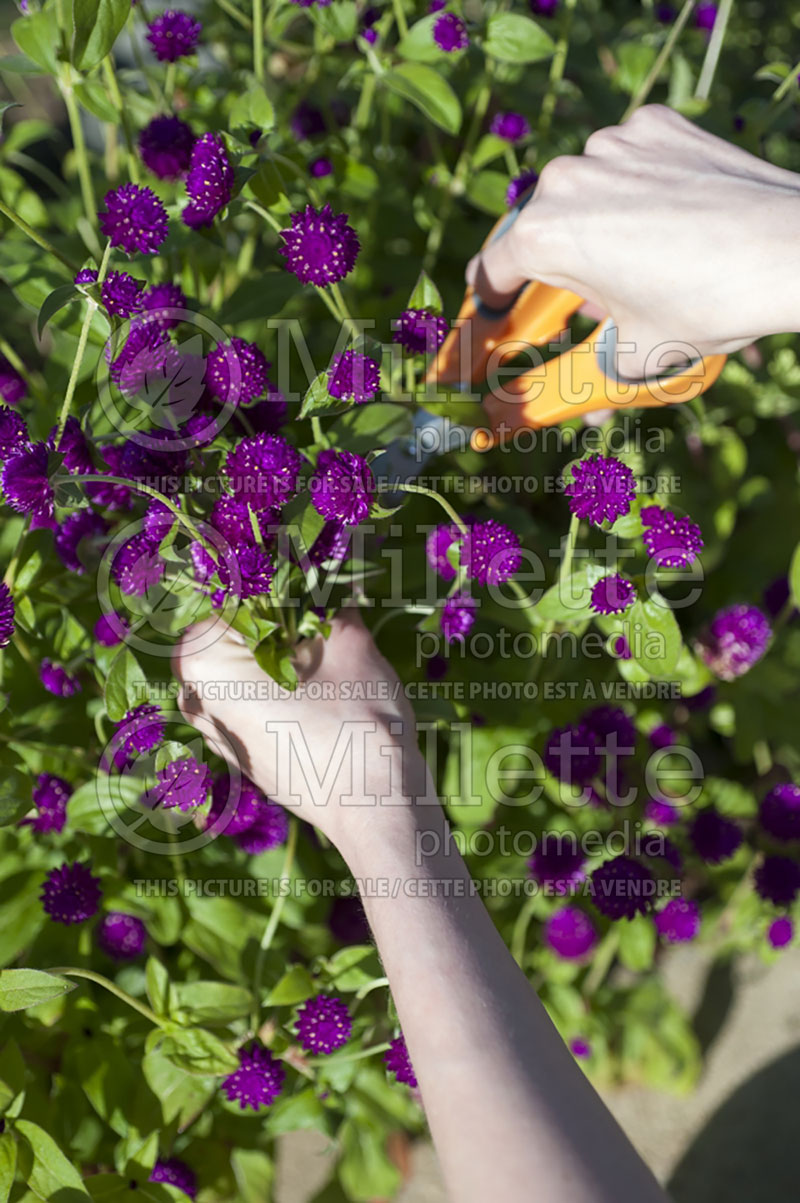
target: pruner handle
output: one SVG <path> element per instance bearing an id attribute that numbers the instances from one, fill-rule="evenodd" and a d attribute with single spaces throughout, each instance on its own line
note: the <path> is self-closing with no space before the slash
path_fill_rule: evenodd
<path id="1" fill-rule="evenodd" d="M 489 428 L 476 430 L 472 445 L 483 451 L 521 428 L 537 428 L 556 424 L 604 408 L 630 409 L 677 404 L 698 396 L 718 378 L 726 358 L 723 354 L 693 361 L 683 370 L 642 381 L 627 380 L 616 374 L 615 327 L 605 320 L 582 342 L 566 349 L 561 355 L 539 363 L 512 380 L 505 379 L 483 400 Z M 530 348 L 551 343 L 561 335 L 584 299 L 570 291 L 533 281 L 523 287 L 505 311 L 488 308 L 471 286 L 467 289 L 459 314 L 428 372 L 427 381 L 435 386 L 451 385 L 462 390 L 496 377 L 501 364 Z M 525 201 L 496 223 L 483 246 L 510 228 Z"/>

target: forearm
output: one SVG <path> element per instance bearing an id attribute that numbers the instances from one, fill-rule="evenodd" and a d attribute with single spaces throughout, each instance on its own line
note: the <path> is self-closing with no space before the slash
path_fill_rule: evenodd
<path id="1" fill-rule="evenodd" d="M 357 846 L 342 848 L 356 878 L 388 879 L 390 896 L 367 895 L 364 903 L 392 989 L 439 1158 L 452 1198 L 458 1203 L 530 1200 L 534 1186 L 538 1203 L 627 1203 L 663 1203 L 663 1194 L 573 1060 L 525 978 L 509 954 L 479 897 L 473 892 L 466 866 L 446 833 L 443 813 L 438 806 L 382 809 L 360 832 Z"/>

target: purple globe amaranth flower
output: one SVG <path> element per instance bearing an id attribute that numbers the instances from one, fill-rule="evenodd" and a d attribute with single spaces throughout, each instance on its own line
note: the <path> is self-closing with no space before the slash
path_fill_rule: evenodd
<path id="1" fill-rule="evenodd" d="M 460 17 L 453 13 L 443 13 L 435 22 L 433 26 L 433 39 L 437 46 L 444 52 L 451 53 L 465 49 L 469 43 L 469 38 L 466 25 Z"/>
<path id="2" fill-rule="evenodd" d="M 48 448 L 44 442 L 36 442 L 10 456 L 5 463 L 2 474 L 2 486 L 6 502 L 18 512 L 46 518 L 52 517 L 54 508 L 54 494 L 48 475 Z"/>
<path id="3" fill-rule="evenodd" d="M 368 355 L 352 350 L 346 350 L 335 358 L 328 372 L 328 393 L 339 400 L 351 400 L 358 404 L 363 404 L 372 400 L 380 389 L 380 366 Z"/>
<path id="4" fill-rule="evenodd" d="M 223 495 L 215 503 L 209 516 L 209 522 L 223 537 L 228 542 L 234 546 L 241 543 L 252 544 L 256 542 L 252 527 L 251 514 L 255 515 L 262 538 L 266 544 L 272 540 L 270 525 L 278 520 L 278 510 L 264 509 L 252 510 L 246 501 L 239 496 Z"/>
<path id="5" fill-rule="evenodd" d="M 338 942 L 349 945 L 369 942 L 371 935 L 370 929 L 361 899 L 357 896 L 344 895 L 335 897 L 332 903 L 327 922 L 331 933 Z"/>
<path id="6" fill-rule="evenodd" d="M 178 325 L 181 319 L 175 312 L 185 310 L 187 305 L 187 299 L 180 286 L 169 282 L 163 282 L 147 289 L 142 295 L 143 313 L 147 314 L 147 325 L 153 325 L 164 331 L 170 330 Z"/>
<path id="7" fill-rule="evenodd" d="M 412 1088 L 417 1088 L 418 1082 L 409 1055 L 404 1036 L 401 1034 L 391 1040 L 389 1049 L 384 1052 L 383 1056 L 388 1072 L 393 1073 L 397 1081 L 405 1084 Z"/>
<path id="8" fill-rule="evenodd" d="M 249 438 L 242 439 L 227 456 L 225 463 L 225 471 L 235 494 L 242 500 L 246 500 L 254 510 L 277 508 L 294 497 L 297 491 L 298 478 L 303 459 L 300 453 L 281 436 L 272 434 L 260 434 Z"/>
<path id="9" fill-rule="evenodd" d="M 281 231 L 285 244 L 280 251 L 287 259 L 286 268 L 302 282 L 322 286 L 340 281 L 352 271 L 361 245 L 355 230 L 349 225 L 346 214 L 335 214 L 328 203 L 319 211 L 308 204 L 302 212 L 292 214 L 290 227 Z"/>
<path id="10" fill-rule="evenodd" d="M 622 854 L 602 864 L 591 874 L 592 900 L 599 911 L 611 920 L 629 919 L 647 911 L 653 896 L 651 890 L 654 880 L 650 870 L 632 857 Z"/>
<path id="11" fill-rule="evenodd" d="M 716 3 L 705 2 L 698 5 L 695 11 L 695 24 L 698 29 L 709 32 L 713 29 L 716 20 L 718 9 Z"/>
<path id="12" fill-rule="evenodd" d="M 662 24 L 671 24 L 675 18 L 676 14 L 676 9 L 672 4 L 666 3 L 658 3 L 655 7 L 655 12 L 656 20 Z"/>
<path id="13" fill-rule="evenodd" d="M 786 576 L 781 576 L 772 580 L 762 593 L 762 599 L 765 610 L 771 619 L 776 619 L 787 606 L 791 599 L 791 591 L 789 581 Z M 790 612 L 793 618 L 797 616 L 797 611 L 796 607 L 790 607 Z"/>
<path id="14" fill-rule="evenodd" d="M 659 831 L 650 831 L 643 836 L 640 847 L 640 854 L 649 861 L 662 860 L 677 873 L 681 872 L 683 865 L 683 857 L 677 846 Z M 663 866 L 657 866 L 658 872 L 663 872 Z"/>
<path id="15" fill-rule="evenodd" d="M 578 907 L 566 906 L 550 915 L 544 926 L 544 938 L 547 944 L 563 959 L 571 960 L 582 959 L 594 948 L 597 938 L 594 926 L 589 918 Z"/>
<path id="16" fill-rule="evenodd" d="M 130 596 L 145 596 L 149 589 L 161 582 L 166 570 L 166 563 L 160 556 L 152 541 L 146 533 L 140 532 L 121 544 L 115 550 L 111 567 L 113 577 L 123 594 Z"/>
<path id="17" fill-rule="evenodd" d="M 800 839 L 800 786 L 793 784 L 779 784 L 771 789 L 762 800 L 759 811 L 760 824 L 765 831 L 779 841 L 788 842 Z"/>
<path id="18" fill-rule="evenodd" d="M 40 679 L 45 689 L 56 697 L 68 698 L 81 691 L 81 685 L 77 677 L 71 674 L 62 666 L 55 663 L 50 658 L 44 658 L 40 665 Z"/>
<path id="19" fill-rule="evenodd" d="M 569 1048 L 575 1058 L 581 1060 L 590 1058 L 592 1054 L 592 1048 L 590 1043 L 581 1037 L 575 1037 L 569 1043 Z"/>
<path id="20" fill-rule="evenodd" d="M 269 363 L 260 348 L 254 343 L 250 343 L 234 335 L 229 344 L 219 344 L 208 354 L 205 380 L 211 394 L 222 403 L 245 404 L 256 400 L 266 392 L 269 383 L 268 378 Z"/>
<path id="21" fill-rule="evenodd" d="M 428 7 L 428 13 L 433 14 L 442 10 L 446 7 L 447 0 L 430 0 Z"/>
<path id="22" fill-rule="evenodd" d="M 129 631 L 129 625 L 127 619 L 115 612 L 101 616 L 95 624 L 93 632 L 94 639 L 104 647 L 114 647 L 121 643 Z"/>
<path id="23" fill-rule="evenodd" d="M 87 482 L 85 486 L 87 497 L 97 505 L 105 509 L 117 510 L 130 508 L 133 498 L 131 490 L 125 486 L 112 481 L 106 482 Z M 124 447 L 112 445 L 100 446 L 100 452 L 109 475 L 119 476 L 125 474 L 122 463 Z"/>
<path id="24" fill-rule="evenodd" d="M 318 567 L 328 561 L 341 562 L 347 557 L 351 533 L 348 527 L 344 526 L 337 522 L 326 522 L 309 553 L 310 562 Z"/>
<path id="25" fill-rule="evenodd" d="M 677 736 L 674 730 L 666 724 L 659 724 L 650 731 L 649 738 L 652 747 L 657 750 L 663 749 L 675 746 L 678 741 Z"/>
<path id="26" fill-rule="evenodd" d="M 678 517 L 671 511 L 655 505 L 644 507 L 641 512 L 642 525 L 646 528 L 642 536 L 644 545 L 649 554 L 661 567 L 680 567 L 690 565 L 704 546 L 700 528 L 687 516 Z"/>
<path id="27" fill-rule="evenodd" d="M 248 855 L 257 855 L 283 845 L 287 840 L 289 828 L 288 816 L 285 810 L 275 802 L 265 798 L 260 804 L 254 822 L 244 830 L 233 837 L 237 845 Z"/>
<path id="28" fill-rule="evenodd" d="M 610 653 L 616 658 L 622 660 L 630 660 L 632 655 L 628 641 L 624 635 L 619 635 L 614 637 L 613 641 L 610 647 Z"/>
<path id="29" fill-rule="evenodd" d="M 61 832 L 66 824 L 67 814 L 67 804 L 73 790 L 68 782 L 62 778 L 54 775 L 42 773 L 37 778 L 32 797 L 37 812 L 34 818 L 21 820 L 21 825 L 29 825 L 36 834 L 45 834 L 51 832 Z"/>
<path id="30" fill-rule="evenodd" d="M 378 31 L 373 28 L 368 27 L 363 29 L 361 35 L 369 44 L 374 45 L 378 39 Z"/>
<path id="31" fill-rule="evenodd" d="M 633 583 L 618 573 L 601 578 L 592 588 L 590 597 L 592 609 L 597 613 L 605 615 L 622 613 L 636 600 L 636 591 Z"/>
<path id="32" fill-rule="evenodd" d="M 177 1158 L 157 1159 L 149 1178 L 149 1182 L 167 1184 L 175 1187 L 192 1199 L 196 1198 L 197 1190 L 197 1179 L 193 1170 L 185 1163 Z"/>
<path id="33" fill-rule="evenodd" d="M 334 170 L 333 164 L 329 158 L 322 156 L 313 160 L 309 165 L 309 175 L 313 178 L 324 178 L 332 174 Z"/>
<path id="34" fill-rule="evenodd" d="M 102 892 L 99 880 L 92 873 L 87 865 L 80 863 L 65 863 L 47 873 L 40 897 L 45 911 L 54 921 L 67 925 L 82 923 L 92 917 L 98 910 Z"/>
<path id="35" fill-rule="evenodd" d="M 535 15 L 550 17 L 554 14 L 558 7 L 560 0 L 529 0 L 531 12 Z"/>
<path id="36" fill-rule="evenodd" d="M 571 833 L 546 833 L 528 861 L 528 876 L 540 884 L 552 886 L 559 890 L 565 890 L 584 878 L 584 866 L 586 858 Z"/>
<path id="37" fill-rule="evenodd" d="M 716 686 L 712 684 L 705 687 L 697 693 L 681 697 L 682 704 L 690 711 L 706 710 L 712 705 L 715 700 L 717 694 L 717 690 Z"/>
<path id="38" fill-rule="evenodd" d="M 203 25 L 188 13 L 180 10 L 167 9 L 148 25 L 147 39 L 158 59 L 163 62 L 173 62 L 180 58 L 191 55 L 196 49 Z"/>
<path id="39" fill-rule="evenodd" d="M 308 1052 L 315 1054 L 330 1054 L 347 1043 L 352 1032 L 352 1021 L 346 1004 L 338 998 L 330 995 L 321 994 L 309 999 L 297 1009 L 296 1032 L 300 1045 Z"/>
<path id="40" fill-rule="evenodd" d="M 605 704 L 591 709 L 583 715 L 581 723 L 595 738 L 595 746 L 613 754 L 631 755 L 635 750 L 637 739 L 636 727 L 633 721 L 621 708 Z"/>
<path id="41" fill-rule="evenodd" d="M 114 745 L 127 757 L 146 753 L 154 749 L 163 741 L 165 732 L 164 718 L 158 705 L 151 703 L 143 703 L 127 711 L 124 717 L 117 725 L 114 737 Z"/>
<path id="42" fill-rule="evenodd" d="M 443 344 L 448 332 L 448 324 L 445 319 L 424 308 L 408 308 L 402 312 L 393 324 L 393 342 L 401 344 L 411 354 L 431 354 Z"/>
<path id="43" fill-rule="evenodd" d="M 0 582 L 0 648 L 8 646 L 13 635 L 15 618 L 15 608 L 13 596 L 6 582 Z"/>
<path id="44" fill-rule="evenodd" d="M 90 285 L 96 282 L 98 277 L 98 271 L 90 268 L 83 268 L 78 272 L 74 278 L 75 285 Z"/>
<path id="45" fill-rule="evenodd" d="M 754 882 L 756 890 L 760 897 L 778 906 L 789 906 L 800 891 L 800 864 L 790 858 L 781 856 L 767 856 L 754 872 Z"/>
<path id="46" fill-rule="evenodd" d="M 310 482 L 311 496 L 314 507 L 326 520 L 335 521 L 347 526 L 356 525 L 368 516 L 375 489 L 374 479 L 370 468 L 365 459 L 351 452 L 326 449 L 319 454 L 315 471 Z"/>
<path id="47" fill-rule="evenodd" d="M 9 405 L 16 405 L 27 395 L 27 386 L 23 377 L 4 355 L 0 354 L 0 397 Z"/>
<path id="48" fill-rule="evenodd" d="M 688 942 L 694 939 L 698 933 L 700 926 L 700 915 L 698 906 L 696 902 L 679 898 L 673 898 L 668 901 L 665 906 L 654 915 L 654 922 L 658 933 L 671 943 Z"/>
<path id="49" fill-rule="evenodd" d="M 209 826 L 219 825 L 219 832 L 231 837 L 240 834 L 253 825 L 257 818 L 261 807 L 267 800 L 264 794 L 253 782 L 246 778 L 241 779 L 235 804 L 231 807 L 232 782 L 227 772 L 215 776 L 212 787 L 212 801 L 208 818 Z"/>
<path id="50" fill-rule="evenodd" d="M 786 916 L 781 916 L 772 921 L 768 930 L 767 935 L 768 942 L 774 948 L 782 948 L 789 944 L 793 938 L 794 934 L 794 925 L 792 920 Z"/>
<path id="51" fill-rule="evenodd" d="M 5 406 L 0 406 L 0 458 L 3 459 L 25 448 L 28 440 L 28 434 L 26 424 L 23 418 L 13 410 Z"/>
<path id="52" fill-rule="evenodd" d="M 442 609 L 440 621 L 442 634 L 448 644 L 455 642 L 464 642 L 474 624 L 478 604 L 476 600 L 464 594 L 456 594 L 446 600 Z"/>
<path id="53" fill-rule="evenodd" d="M 186 189 L 191 201 L 182 211 L 182 222 L 194 230 L 211 224 L 219 212 L 226 207 L 232 198 L 234 181 L 234 172 L 227 155 L 222 137 L 217 133 L 207 132 L 196 141 L 192 150 L 189 172 L 186 181 Z"/>
<path id="54" fill-rule="evenodd" d="M 144 795 L 145 804 L 153 808 L 160 805 L 164 809 L 178 808 L 182 811 L 187 811 L 205 804 L 212 785 L 212 777 L 209 768 L 190 756 L 172 762 L 156 773 L 157 784 Z"/>
<path id="55" fill-rule="evenodd" d="M 113 959 L 121 961 L 132 960 L 142 955 L 146 944 L 147 934 L 144 924 L 139 918 L 123 912 L 109 912 L 103 918 L 98 926 L 96 934 L 98 944 L 105 953 Z"/>
<path id="56" fill-rule="evenodd" d="M 136 279 L 126 272 L 111 271 L 101 286 L 101 301 L 109 315 L 125 318 L 130 317 L 140 312 L 143 307 L 142 295 L 144 288 L 144 282 Z"/>
<path id="57" fill-rule="evenodd" d="M 122 393 L 129 397 L 148 387 L 152 380 L 159 392 L 166 379 L 173 378 L 180 369 L 181 364 L 179 352 L 169 341 L 166 333 L 157 322 L 148 321 L 143 324 L 132 325 L 122 348 L 109 365 L 109 377 L 118 384 Z"/>
<path id="58" fill-rule="evenodd" d="M 82 473 L 90 473 L 95 471 L 86 439 L 77 418 L 70 416 L 66 422 L 56 448 L 57 427 L 53 428 L 48 439 L 48 446 L 52 449 L 57 450 L 63 457 L 62 465 L 71 472 Z"/>
<path id="59" fill-rule="evenodd" d="M 140 132 L 138 142 L 141 158 L 147 169 L 160 179 L 176 179 L 189 169 L 195 137 L 190 127 L 179 118 L 171 115 L 164 115 L 153 118 Z"/>
<path id="60" fill-rule="evenodd" d="M 168 235 L 168 216 L 163 203 L 150 188 L 128 183 L 106 193 L 104 200 L 107 210 L 98 214 L 101 231 L 110 239 L 113 246 L 131 254 L 137 251 L 147 254 L 156 253 Z"/>
<path id="61" fill-rule="evenodd" d="M 616 458 L 594 454 L 572 466 L 572 479 L 565 487 L 573 515 L 599 526 L 604 520 L 613 521 L 629 512 L 631 503 L 635 495 L 635 483 L 633 471 Z"/>
<path id="62" fill-rule="evenodd" d="M 500 138 L 511 143 L 519 142 L 530 134 L 530 126 L 526 118 L 521 114 L 510 112 L 496 114 L 492 121 L 490 128 L 491 133 Z"/>
<path id="63" fill-rule="evenodd" d="M 81 575 L 86 572 L 86 566 L 77 553 L 84 539 L 96 545 L 108 532 L 108 524 L 102 516 L 87 507 L 72 512 L 57 529 L 54 536 L 54 546 L 65 566 L 71 571 Z"/>
<path id="64" fill-rule="evenodd" d="M 742 842 L 743 834 L 739 826 L 732 820 L 723 816 L 712 807 L 698 813 L 691 822 L 689 829 L 689 837 L 696 852 L 706 863 L 717 864 L 732 857 Z"/>
<path id="65" fill-rule="evenodd" d="M 599 772 L 602 764 L 596 733 L 584 722 L 554 729 L 548 737 L 543 754 L 543 762 L 548 772 L 559 780 L 568 784 L 586 787 Z"/>
<path id="66" fill-rule="evenodd" d="M 270 383 L 268 387 L 267 397 L 248 406 L 245 415 L 239 415 L 235 409 L 232 415 L 232 427 L 238 434 L 263 433 L 276 434 L 286 422 L 288 415 L 288 406 L 284 395 Z M 246 420 L 248 427 L 244 427 L 242 420 Z"/>
<path id="67" fill-rule="evenodd" d="M 235 596 L 246 598 L 270 593 L 272 580 L 275 572 L 275 565 L 270 555 L 263 547 L 253 545 L 237 548 L 234 553 L 235 565 L 232 572 L 231 562 L 223 558 L 218 567 L 218 573 L 224 590 L 228 590 Z"/>
<path id="68" fill-rule="evenodd" d="M 456 569 L 451 562 L 447 554 L 452 544 L 460 542 L 462 534 L 458 526 L 453 523 L 439 525 L 430 532 L 426 541 L 426 555 L 428 562 L 446 582 L 456 578 Z"/>
<path id="69" fill-rule="evenodd" d="M 285 1069 L 281 1062 L 276 1059 L 269 1050 L 257 1043 L 238 1049 L 239 1067 L 221 1082 L 221 1088 L 231 1102 L 238 1102 L 242 1110 L 249 1108 L 257 1112 L 263 1106 L 271 1105 L 280 1094 L 285 1080 Z"/>
<path id="70" fill-rule="evenodd" d="M 660 798 L 651 798 L 645 806 L 645 818 L 662 828 L 673 826 L 680 821 L 680 811 L 666 799 Z"/>
<path id="71" fill-rule="evenodd" d="M 754 606 L 739 604 L 722 609 L 712 620 L 707 632 L 697 643 L 697 650 L 702 660 L 713 673 L 722 680 L 731 681 L 749 671 L 764 654 L 769 644 L 772 633 L 769 622 L 761 610 Z"/>
<path id="72" fill-rule="evenodd" d="M 526 192 L 538 182 L 539 175 L 535 170 L 527 169 L 517 176 L 512 178 L 509 183 L 506 194 L 506 203 L 509 208 L 513 207 Z"/>
<path id="73" fill-rule="evenodd" d="M 461 553 L 461 560 L 469 577 L 482 585 L 498 585 L 512 578 L 519 569 L 522 560 L 519 537 L 508 527 L 494 520 L 475 522 L 468 528 Z"/>

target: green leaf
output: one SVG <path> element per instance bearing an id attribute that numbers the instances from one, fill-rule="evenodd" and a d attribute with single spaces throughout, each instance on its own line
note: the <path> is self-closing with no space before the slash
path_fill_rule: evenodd
<path id="1" fill-rule="evenodd" d="M 486 54 L 501 61 L 521 64 L 537 62 L 549 58 L 554 52 L 555 44 L 549 34 L 535 22 L 528 17 L 511 13 L 501 13 L 489 18 L 484 50 Z"/>
<path id="2" fill-rule="evenodd" d="M 272 1198 L 271 1189 L 274 1176 L 274 1170 L 272 1161 L 268 1154 L 259 1149 L 249 1149 L 239 1148 L 232 1151 L 230 1161 L 236 1181 L 240 1203 L 265 1203 Z"/>
<path id="3" fill-rule="evenodd" d="M 164 1039 L 159 1048 L 163 1057 L 185 1073 L 202 1076 L 228 1074 L 233 1072 L 239 1065 L 238 1057 L 229 1044 L 225 1043 L 212 1033 L 202 1028 L 190 1028 L 182 1029 L 174 1028 Z"/>
<path id="4" fill-rule="evenodd" d="M 11 27 L 12 37 L 21 51 L 48 73 L 54 75 L 58 72 L 59 66 L 56 52 L 61 40 L 54 12 L 39 11 L 14 21 Z"/>
<path id="5" fill-rule="evenodd" d="M 15 1138 L 11 1132 L 0 1133 L 0 1203 L 7 1203 L 14 1183 L 17 1157 L 17 1146 Z"/>
<path id="6" fill-rule="evenodd" d="M 32 807 L 31 788 L 30 782 L 23 777 L 17 770 L 4 770 L 0 786 L 0 827 L 7 826 L 15 823 Z"/>
<path id="7" fill-rule="evenodd" d="M 71 59 L 74 65 L 84 72 L 88 72 L 98 65 L 109 52 L 125 24 L 132 7 L 128 0 L 73 0 L 73 37 Z"/>
<path id="8" fill-rule="evenodd" d="M 308 971 L 303 966 L 297 965 L 291 968 L 278 982 L 265 999 L 265 1006 L 278 1006 L 293 1005 L 309 998 L 314 994 L 314 983 Z"/>
<path id="9" fill-rule="evenodd" d="M 424 270 L 422 270 L 408 301 L 408 308 L 419 308 L 427 310 L 437 315 L 442 315 L 443 305 L 441 294 L 436 286 Z"/>
<path id="10" fill-rule="evenodd" d="M 8 1040 L 0 1054 L 0 1115 L 7 1111 L 14 1099 L 18 1097 L 24 1088 L 26 1075 L 25 1064 L 18 1046 L 14 1040 Z"/>
<path id="11" fill-rule="evenodd" d="M 156 958 L 151 956 L 147 962 L 145 971 L 147 995 L 153 1010 L 160 1016 L 166 1016 L 171 1013 L 172 1005 L 172 999 L 168 972 L 164 965 Z"/>
<path id="12" fill-rule="evenodd" d="M 789 582 L 791 595 L 795 605 L 800 607 L 800 542 L 795 549 L 790 563 L 789 572 Z"/>
<path id="13" fill-rule="evenodd" d="M 663 598 L 654 591 L 651 596 L 638 599 L 625 614 L 626 622 L 630 624 L 631 637 L 629 641 L 634 659 L 653 677 L 665 676 L 673 671 L 678 661 L 682 645 L 681 633 L 673 612 Z"/>
<path id="14" fill-rule="evenodd" d="M 391 91 L 412 103 L 435 124 L 446 132 L 452 134 L 458 133 L 462 120 L 461 106 L 456 94 L 444 78 L 431 68 L 422 64 L 403 64 L 379 78 Z"/>
<path id="15" fill-rule="evenodd" d="M 71 830 L 92 835 L 108 835 L 110 830 L 109 816 L 120 814 L 124 809 L 137 807 L 144 788 L 143 779 L 130 775 L 110 775 L 100 774 L 95 778 L 85 783 L 74 792 L 69 800 L 69 822 Z"/>
<path id="16" fill-rule="evenodd" d="M 80 104 L 100 120 L 113 125 L 120 125 L 120 113 L 111 102 L 99 78 L 92 77 L 75 86 L 75 94 Z"/>
<path id="17" fill-rule="evenodd" d="M 486 134 L 479 141 L 472 158 L 472 164 L 473 170 L 477 171 L 493 160 L 504 156 L 508 145 L 506 141 L 492 134 Z"/>
<path id="18" fill-rule="evenodd" d="M 263 87 L 252 81 L 239 93 L 230 110 L 229 124 L 231 129 L 243 126 L 255 126 L 264 133 L 272 129 L 274 122 L 274 110 L 272 104 Z"/>
<path id="19" fill-rule="evenodd" d="M 381 1125 L 365 1117 L 357 1122 L 353 1119 L 346 1119 L 339 1130 L 339 1141 L 342 1152 L 338 1167 L 339 1178 L 349 1198 L 359 1203 L 364 1203 L 376 1197 L 393 1197 L 400 1180 L 400 1173 L 388 1157 L 385 1148 L 385 1132 Z"/>
<path id="20" fill-rule="evenodd" d="M 124 647 L 115 658 L 110 668 L 105 688 L 105 699 L 107 712 L 112 722 L 119 723 L 124 717 L 128 710 L 132 709 L 147 699 L 147 683 L 146 678 L 135 656 L 128 648 Z"/>
<path id="21" fill-rule="evenodd" d="M 328 372 L 324 371 L 316 376 L 306 392 L 302 402 L 299 417 L 304 418 L 316 415 L 323 415 L 341 411 L 348 408 L 348 403 L 333 397 L 328 390 Z"/>
<path id="22" fill-rule="evenodd" d="M 186 1128 L 204 1107 L 217 1088 L 217 1082 L 213 1076 L 202 1078 L 185 1072 L 162 1054 L 160 1047 L 146 1052 L 142 1062 L 143 1074 L 150 1088 L 160 1101 L 165 1122 L 177 1121 L 180 1128 Z"/>
<path id="23" fill-rule="evenodd" d="M 368 405 L 354 407 L 331 425 L 328 435 L 333 443 L 358 454 L 365 455 L 379 448 L 385 448 L 395 439 L 410 435 L 412 430 L 412 414 L 409 406 L 392 404 L 387 402 L 375 402 Z"/>
<path id="24" fill-rule="evenodd" d="M 543 595 L 535 608 L 535 613 L 540 620 L 549 622 L 570 623 L 581 622 L 592 616 L 593 612 L 590 601 L 591 589 L 596 582 L 607 574 L 607 569 L 600 565 L 590 562 L 554 585 Z"/>
<path id="25" fill-rule="evenodd" d="M 74 983 L 60 976 L 34 969 L 6 969 L 0 972 L 0 1010 L 7 1012 L 23 1010 L 66 994 L 75 988 Z"/>
<path id="26" fill-rule="evenodd" d="M 184 1012 L 190 1022 L 201 1025 L 217 1023 L 226 1024 L 235 1019 L 247 1016 L 251 1009 L 253 1001 L 251 991 L 245 987 L 229 983 L 210 981 L 193 981 L 173 984 L 174 1010 Z"/>
<path id="27" fill-rule="evenodd" d="M 326 1111 L 313 1088 L 309 1087 L 292 1096 L 282 1098 L 271 1108 L 267 1120 L 268 1133 L 275 1136 L 288 1132 L 306 1129 L 312 1129 L 328 1132 L 328 1127 Z"/>
<path id="28" fill-rule="evenodd" d="M 352 42 L 356 36 L 357 28 L 357 14 L 354 0 L 336 0 L 336 3 L 323 7 L 316 7 L 311 10 L 313 17 L 319 27 L 339 44 Z"/>
<path id="29" fill-rule="evenodd" d="M 33 1154 L 33 1166 L 28 1177 L 28 1186 L 38 1197 L 51 1203 L 56 1200 L 60 1203 L 72 1203 L 73 1196 L 77 1198 L 90 1198 L 80 1175 L 49 1134 L 38 1125 L 28 1120 L 18 1119 L 15 1123 L 15 1129 L 27 1142 Z"/>
<path id="30" fill-rule="evenodd" d="M 618 924 L 619 938 L 619 957 L 624 966 L 634 972 L 643 972 L 651 967 L 656 947 L 656 931 L 652 918 L 640 914 L 629 920 L 622 919 Z"/>
<path id="31" fill-rule="evenodd" d="M 442 14 L 437 13 L 426 16 L 412 25 L 405 36 L 401 39 L 396 48 L 397 54 L 402 58 L 417 62 L 429 63 L 449 59 L 458 59 L 458 53 L 449 53 L 442 50 L 435 41 L 433 35 L 433 26 Z"/>
<path id="32" fill-rule="evenodd" d="M 475 206 L 488 214 L 498 216 L 507 210 L 506 195 L 508 187 L 508 178 L 507 174 L 491 170 L 483 170 L 472 176 L 467 187 L 467 197 Z"/>
<path id="33" fill-rule="evenodd" d="M 617 85 L 626 93 L 633 94 L 638 91 L 654 62 L 656 57 L 657 51 L 655 47 L 639 41 L 625 42 L 617 48 L 616 54 L 618 68 L 614 78 Z"/>

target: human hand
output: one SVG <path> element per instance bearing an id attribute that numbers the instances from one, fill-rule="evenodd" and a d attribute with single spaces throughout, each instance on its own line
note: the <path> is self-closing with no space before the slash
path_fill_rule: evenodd
<path id="1" fill-rule="evenodd" d="M 528 278 L 576 292 L 611 316 L 619 331 L 619 373 L 631 379 L 643 378 L 648 355 L 665 343 L 687 343 L 686 351 L 660 358 L 660 366 L 683 359 L 734 351 L 766 334 L 800 329 L 800 178 L 704 131 L 665 106 L 653 105 L 639 109 L 627 123 L 599 130 L 589 137 L 583 155 L 558 157 L 544 167 L 533 197 L 510 229 L 469 262 L 466 276 L 489 306 L 501 307 Z"/>
<path id="2" fill-rule="evenodd" d="M 392 668 L 377 649 L 356 608 L 338 613 L 327 641 L 321 636 L 298 645 L 296 662 L 299 684 L 296 693 L 281 688 L 261 669 L 240 635 L 230 627 L 206 648 L 199 627 L 192 628 L 175 647 L 172 670 L 182 686 L 179 708 L 190 723 L 202 715 L 207 740 L 208 720 L 221 736 L 215 748 L 270 797 L 316 825 L 347 857 L 366 823 L 390 822 L 400 810 L 407 811 L 411 797 L 436 801 L 425 762 L 418 748 L 413 711 Z"/>

